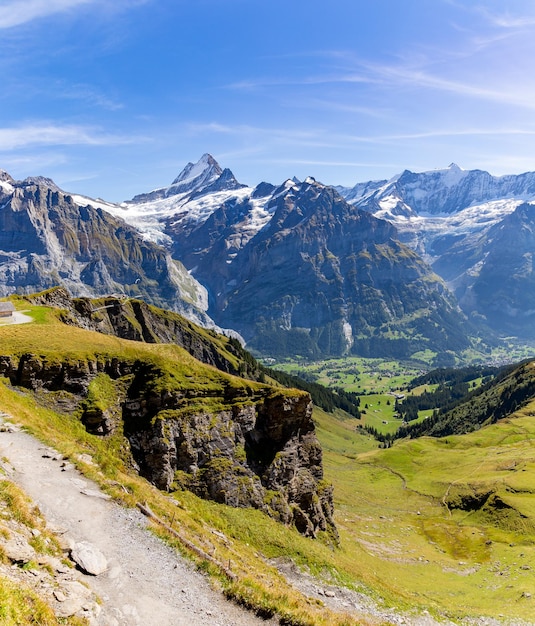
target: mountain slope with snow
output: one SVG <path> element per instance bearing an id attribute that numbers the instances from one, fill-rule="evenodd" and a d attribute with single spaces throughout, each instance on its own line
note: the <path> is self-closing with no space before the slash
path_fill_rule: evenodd
<path id="1" fill-rule="evenodd" d="M 535 172 L 497 177 L 479 170 L 466 171 L 453 164 L 446 169 L 420 173 L 406 171 L 391 180 L 357 184 L 352 188 L 338 188 L 341 194 L 353 204 L 389 221 L 396 226 L 401 240 L 417 251 L 452 288 L 465 312 L 490 325 L 496 332 L 531 337 L 531 313 L 520 315 L 522 286 L 518 285 L 515 294 L 505 298 L 500 293 L 500 282 L 506 279 L 490 259 L 504 257 L 509 254 L 509 245 L 515 247 L 514 215 L 522 206 L 529 215 L 535 208 L 530 202 L 535 202 Z M 511 265 L 509 268 L 515 276 L 521 276 L 526 290 L 531 289 L 531 273 Z M 529 242 L 523 248 L 525 254 L 535 254 Z M 496 232 L 511 231 L 508 237 L 497 237 Z M 482 288 L 483 280 L 488 284 Z"/>
<path id="2" fill-rule="evenodd" d="M 522 209 L 525 219 L 521 220 L 523 232 L 531 227 L 530 218 L 535 198 L 535 173 L 497 177 L 481 171 L 466 171 L 453 164 L 445 169 L 419 173 L 406 171 L 388 181 L 370 181 L 331 191 L 311 178 L 305 180 L 289 179 L 278 187 L 264 182 L 252 188 L 239 183 L 230 170 L 222 168 L 212 156 L 205 153 L 197 163 L 188 163 L 170 185 L 138 196 L 119 205 L 63 192 L 51 181 L 38 177 L 26 181 L 49 194 L 60 194 L 80 210 L 95 216 L 110 214 L 127 222 L 147 246 L 160 244 L 181 274 L 180 280 L 197 305 L 208 302 L 216 323 L 237 327 L 253 344 L 267 346 L 273 337 L 290 352 L 297 332 L 313 353 L 335 354 L 370 349 L 370 336 L 378 333 L 404 340 L 424 335 L 411 326 L 393 331 L 411 308 L 402 293 L 412 293 L 416 302 L 425 291 L 412 291 L 405 282 L 407 266 L 417 261 L 399 242 L 408 245 L 448 283 L 467 315 L 501 333 L 532 336 L 528 326 L 532 307 L 520 297 L 524 289 L 530 289 L 532 272 L 527 260 L 533 253 L 530 237 L 523 237 L 522 256 L 511 259 L 507 267 L 519 279 L 506 299 L 492 273 L 504 280 L 493 259 L 500 258 L 514 239 L 519 220 L 508 219 Z M 355 227 L 366 223 L 363 213 L 396 226 L 381 244 L 375 239 L 382 227 L 365 227 L 369 241 Z M 11 284 L 9 276 L 21 272 L 18 252 L 6 249 L 1 269 L 4 283 Z M 54 267 L 64 264 L 56 282 L 67 281 L 82 271 L 66 270 L 74 262 L 59 251 Z M 0 194 L 8 199 L 20 185 L 6 173 L 0 171 Z M 112 287 L 106 267 L 94 262 L 91 281 Z M 348 263 L 342 242 L 349 238 L 361 247 L 352 253 L 357 261 Z M 430 270 L 422 267 L 415 273 L 422 278 Z M 58 251 L 51 235 L 46 245 Z M 34 256 L 32 268 L 38 264 L 40 256 Z M 520 313 L 524 304 L 528 307 L 526 316 Z M 451 301 L 443 310 L 456 308 Z M 449 325 L 443 318 L 435 324 Z M 511 235 L 497 236 L 505 229 Z M 361 289 L 370 287 L 365 298 Z M 442 298 L 449 298 L 442 286 Z M 370 305 L 362 312 L 363 301 Z M 504 315 L 495 313 L 502 306 Z M 385 265 L 384 255 L 392 260 Z M 322 313 L 320 303 L 327 302 Z M 436 284 L 429 274 L 429 284 Z"/>
<path id="3" fill-rule="evenodd" d="M 184 314 L 195 320 L 211 323 L 205 312 L 207 305 L 207 291 L 164 248 L 144 239 L 136 229 L 105 211 L 116 206 L 100 201 L 87 202 L 80 196 L 73 196 L 63 191 L 49 179 L 37 177 L 16 181 L 3 172 L 0 188 L 0 295 L 35 292 L 62 284 L 75 296 L 96 296 L 114 294 L 139 297 L 153 303 Z"/>
<path id="4" fill-rule="evenodd" d="M 251 348 L 279 354 L 296 354 L 300 349 L 310 355 L 338 355 L 353 351 L 404 355 L 430 346 L 437 351 L 445 350 L 447 345 L 466 346 L 467 341 L 461 317 L 445 287 L 415 255 L 396 241 L 395 229 L 359 210 L 352 209 L 334 190 L 308 178 L 304 181 L 289 179 L 278 187 L 263 182 L 254 188 L 240 185 L 228 170 L 223 170 L 211 157 L 204 155 L 198 163 L 187 165 L 169 188 L 135 197 L 132 201 L 107 208 L 144 232 L 146 237 L 163 243 L 209 291 L 210 314 L 217 323 L 235 329 L 246 338 Z M 349 250 L 342 240 L 348 238 L 353 241 Z"/>

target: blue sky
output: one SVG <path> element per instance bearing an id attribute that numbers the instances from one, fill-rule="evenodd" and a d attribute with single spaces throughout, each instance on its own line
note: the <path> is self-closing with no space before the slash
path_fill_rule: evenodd
<path id="1" fill-rule="evenodd" d="M 453 161 L 465 169 L 481 168 L 497 175 L 535 170 L 535 2 L 527 0 L 112 0 L 0 0 L 0 167 L 19 179 L 31 175 L 49 176 L 65 189 L 117 201 L 170 183 L 186 163 L 209 151 L 242 182 L 253 185 L 263 180 L 278 184 L 290 176 L 313 176 L 324 183 L 350 185 L 364 180 L 389 178 L 407 168 L 416 171 L 446 167 Z"/>

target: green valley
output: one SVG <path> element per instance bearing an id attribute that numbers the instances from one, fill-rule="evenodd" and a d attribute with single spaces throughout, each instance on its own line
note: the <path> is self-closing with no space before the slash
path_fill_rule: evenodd
<path id="1" fill-rule="evenodd" d="M 427 610 L 435 619 L 502 618 L 505 624 L 532 620 L 535 574 L 535 401 L 527 394 L 513 412 L 464 435 L 395 440 L 389 449 L 380 449 L 376 440 L 360 426 L 376 422 L 386 429 L 400 421 L 392 418 L 397 394 L 420 372 L 391 362 L 387 365 L 352 360 L 345 365 L 354 371 L 342 375 L 341 362 L 330 363 L 328 376 L 350 391 L 356 376 L 370 383 L 367 395 L 361 395 L 361 420 L 335 407 L 330 413 L 316 407 L 313 413 L 316 435 L 322 447 L 324 480 L 317 491 L 332 483 L 337 542 L 331 533 L 319 529 L 315 538 L 304 536 L 291 523 L 282 524 L 257 508 L 242 508 L 199 497 L 199 485 L 187 485 L 186 474 L 178 472 L 168 492 L 159 490 L 136 473 L 124 434 L 148 417 L 132 413 L 133 421 L 123 424 L 115 418 L 121 401 L 132 407 L 135 393 L 145 401 L 154 402 L 154 393 L 176 399 L 178 408 L 155 414 L 151 425 L 177 424 L 197 414 L 210 415 L 206 423 L 212 433 L 228 410 L 240 416 L 247 408 L 284 392 L 289 399 L 305 397 L 303 393 L 239 378 L 202 363 L 178 346 L 133 341 L 76 327 L 73 316 L 20 299 L 15 303 L 36 320 L 31 324 L 0 327 L 4 368 L 9 357 L 35 356 L 25 361 L 26 372 L 38 377 L 47 367 L 57 373 L 58 364 L 69 362 L 67 387 L 55 390 L 10 383 L 6 377 L 0 385 L 0 409 L 75 463 L 83 473 L 97 481 L 111 497 L 129 507 L 143 502 L 169 527 L 181 530 L 173 535 L 161 525 L 153 530 L 196 562 L 227 596 L 267 617 L 278 615 L 281 624 L 307 626 L 391 623 L 400 616 L 407 620 Z M 254 373 L 254 363 L 240 367 L 238 351 L 230 340 L 192 327 L 196 342 L 212 342 L 213 351 L 231 368 Z M 146 363 L 148 367 L 112 375 L 110 367 L 94 376 L 87 388 L 75 385 L 87 359 L 95 363 Z M 527 364 L 500 381 L 502 392 L 485 396 L 485 402 L 500 402 L 516 375 L 527 390 L 535 375 L 533 365 Z M 327 594 L 300 593 L 285 576 L 290 565 L 295 579 L 316 581 L 317 586 L 349 600 L 334 607 Z M 221 458 L 212 470 L 235 468 L 245 485 L 244 447 L 231 460 Z M 114 426 L 109 432 L 91 432 L 84 417 L 105 414 Z M 282 512 L 274 492 L 265 491 L 265 509 Z M 365 594 L 367 606 L 354 604 L 349 593 Z M 166 318 L 165 327 L 179 323 L 176 317 Z M 147 380 L 147 373 L 158 371 L 158 378 Z M 146 397 L 139 393 L 148 385 Z"/>

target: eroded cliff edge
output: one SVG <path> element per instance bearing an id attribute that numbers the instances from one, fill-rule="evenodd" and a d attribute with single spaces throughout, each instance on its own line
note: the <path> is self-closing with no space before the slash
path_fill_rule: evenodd
<path id="1" fill-rule="evenodd" d="M 163 490 L 188 489 L 201 497 L 233 506 L 257 508 L 285 524 L 293 524 L 303 534 L 313 537 L 323 530 L 336 539 L 337 535 L 333 519 L 332 487 L 324 481 L 321 448 L 316 436 L 312 419 L 312 404 L 308 394 L 294 390 L 281 389 L 231 376 L 198 362 L 178 346 L 165 346 L 165 356 L 155 353 L 139 358 L 98 355 L 81 359 L 30 353 L 0 356 L 0 375 L 7 377 L 12 385 L 32 390 L 40 401 L 81 420 L 89 431 L 98 436 L 125 436 L 131 455 L 139 473 Z"/>

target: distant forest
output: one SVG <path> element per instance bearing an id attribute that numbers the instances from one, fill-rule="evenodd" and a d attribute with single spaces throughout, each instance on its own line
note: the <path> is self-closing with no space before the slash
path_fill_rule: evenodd
<path id="1" fill-rule="evenodd" d="M 436 370 L 411 381 L 411 388 L 426 383 L 439 384 L 435 392 L 417 397 L 407 397 L 410 412 L 415 405 L 414 400 L 422 399 L 420 406 L 435 409 L 432 416 L 421 422 L 412 424 L 409 419 L 395 434 L 395 438 L 409 437 L 414 438 L 426 435 L 438 437 L 469 432 L 487 423 L 493 423 L 511 413 L 532 397 L 535 393 L 535 385 L 530 368 L 525 367 L 526 362 L 519 364 L 497 367 L 473 367 L 456 370 Z M 482 385 L 470 389 L 469 382 L 482 377 Z M 431 405 L 434 397 L 437 404 Z"/>
<path id="2" fill-rule="evenodd" d="M 313 403 L 327 412 L 332 412 L 337 408 L 342 409 L 355 418 L 360 418 L 360 397 L 355 393 L 346 391 L 340 388 L 332 389 L 326 387 L 318 383 L 303 380 L 302 378 L 274 369 L 266 369 L 267 374 L 281 384 L 288 387 L 294 387 L 308 392 L 311 396 Z"/>

